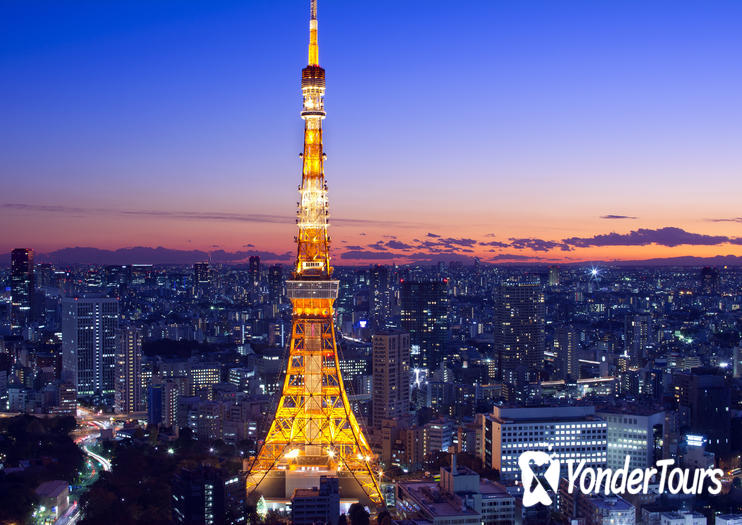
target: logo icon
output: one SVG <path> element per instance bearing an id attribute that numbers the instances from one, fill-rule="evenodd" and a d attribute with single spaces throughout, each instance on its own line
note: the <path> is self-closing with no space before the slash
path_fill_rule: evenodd
<path id="1" fill-rule="evenodd" d="M 531 464 L 540 467 L 548 466 L 544 472 L 543 477 L 551 489 L 556 492 L 558 488 L 560 473 L 560 463 L 558 459 L 550 457 L 548 453 L 541 451 L 526 451 L 521 454 L 518 459 L 518 464 L 520 469 L 524 492 L 522 501 L 523 507 L 530 507 L 539 503 L 548 506 L 552 504 L 552 500 L 538 476 L 532 469 Z"/>

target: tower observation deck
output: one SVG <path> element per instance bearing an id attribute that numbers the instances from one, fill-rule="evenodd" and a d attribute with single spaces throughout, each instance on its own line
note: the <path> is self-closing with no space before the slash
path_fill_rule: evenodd
<path id="1" fill-rule="evenodd" d="M 291 340 L 285 378 L 273 421 L 256 457 L 250 462 L 246 485 L 248 495 L 257 492 L 267 501 L 288 502 L 297 488 L 319 486 L 320 475 L 339 477 L 340 495 L 342 500 L 354 499 L 370 505 L 381 505 L 383 501 L 379 486 L 379 471 L 375 457 L 349 403 L 340 371 L 334 326 L 334 302 L 338 294 L 338 281 L 332 279 L 329 251 L 327 186 L 325 182 L 322 124 L 324 118 L 325 70 L 319 66 L 317 32 L 317 2 L 311 0 L 308 64 L 302 71 L 301 85 L 303 97 L 304 147 L 302 154 L 302 180 L 299 187 L 297 253 L 293 276 L 286 284 L 287 294 L 293 307 Z"/>

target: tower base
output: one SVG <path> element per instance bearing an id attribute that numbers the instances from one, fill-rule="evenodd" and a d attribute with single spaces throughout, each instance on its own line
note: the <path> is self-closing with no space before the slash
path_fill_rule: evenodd
<path id="1" fill-rule="evenodd" d="M 341 501 L 350 503 L 358 501 L 365 506 L 373 508 L 378 504 L 371 500 L 361 484 L 371 482 L 371 480 L 362 478 L 363 474 L 354 475 L 347 471 L 339 472 L 333 469 L 314 469 L 310 470 L 270 470 L 255 488 L 255 493 L 261 495 L 269 506 L 282 506 L 290 502 L 296 489 L 303 489 L 319 487 L 321 477 L 325 476 L 339 478 L 339 494 Z M 259 472 L 251 475 L 258 477 L 263 476 Z"/>

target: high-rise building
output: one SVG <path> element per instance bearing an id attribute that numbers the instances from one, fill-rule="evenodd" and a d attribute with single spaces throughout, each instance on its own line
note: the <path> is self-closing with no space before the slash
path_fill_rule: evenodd
<path id="1" fill-rule="evenodd" d="M 283 296 L 284 280 L 282 265 L 270 265 L 268 279 L 270 301 L 274 304 L 279 304 Z"/>
<path id="2" fill-rule="evenodd" d="M 701 269 L 700 280 L 700 291 L 702 294 L 711 295 L 719 292 L 720 278 L 719 270 L 711 267 L 705 267 Z"/>
<path id="3" fill-rule="evenodd" d="M 731 389 L 725 376 L 712 369 L 695 368 L 689 373 L 673 373 L 672 378 L 672 393 L 679 406 L 689 411 L 690 419 L 690 431 L 694 434 L 702 435 L 706 440 L 708 450 L 717 454 L 724 454 L 728 452 L 730 447 L 731 419 Z"/>
<path id="4" fill-rule="evenodd" d="M 625 352 L 630 358 L 632 364 L 637 365 L 641 364 L 642 358 L 645 356 L 647 348 L 653 341 L 652 334 L 652 320 L 650 314 L 634 314 L 625 316 L 624 330 L 625 342 Z"/>
<path id="5" fill-rule="evenodd" d="M 340 501 L 338 479 L 322 476 L 319 481 L 319 486 L 309 489 L 296 489 L 291 501 L 291 525 L 313 525 L 318 523 L 338 525 L 340 509 Z"/>
<path id="6" fill-rule="evenodd" d="M 392 418 L 400 418 L 408 414 L 410 410 L 410 346 L 409 335 L 405 332 L 396 330 L 379 332 L 372 336 L 372 379 L 373 383 L 372 402 L 373 427 L 381 428 L 383 419 Z"/>
<path id="7" fill-rule="evenodd" d="M 578 335 L 573 326 L 569 325 L 562 325 L 555 330 L 556 356 L 558 372 L 563 379 L 570 378 L 575 380 L 579 379 L 579 366 L 578 351 L 579 347 L 578 340 Z"/>
<path id="8" fill-rule="evenodd" d="M 380 265 L 375 265 L 370 269 L 369 276 L 369 284 L 368 288 L 369 294 L 369 322 L 373 330 L 378 329 L 384 326 L 390 315 L 391 311 L 391 296 L 388 267 Z"/>
<path id="9" fill-rule="evenodd" d="M 193 279 L 193 292 L 194 296 L 200 297 L 208 293 L 211 283 L 211 270 L 208 262 L 200 262 L 193 265 L 193 270 L 194 274 Z"/>
<path id="10" fill-rule="evenodd" d="M 606 422 L 607 450 L 607 467 L 615 470 L 624 467 L 626 456 L 630 457 L 629 470 L 653 467 L 657 460 L 662 459 L 662 450 L 664 430 L 665 412 L 661 410 L 656 410 L 646 407 L 635 406 L 628 408 L 605 408 L 595 413 Z"/>
<path id="11" fill-rule="evenodd" d="M 293 307 L 290 349 L 281 394 L 273 420 L 258 454 L 250 464 L 246 485 L 248 495 L 257 491 L 267 500 L 283 505 L 297 488 L 312 488 L 321 476 L 338 477 L 341 494 L 378 506 L 383 503 L 376 460 L 348 398 L 340 371 L 334 323 L 334 303 L 338 296 L 339 281 L 332 278 L 333 269 L 330 265 L 329 208 L 324 172 L 322 122 L 324 118 L 325 70 L 319 66 L 317 36 L 317 2 L 310 0 L 310 36 L 308 64 L 302 71 L 304 138 L 303 165 L 297 216 L 297 252 L 292 279 L 286 282 L 286 290 Z"/>
<path id="12" fill-rule="evenodd" d="M 560 270 L 559 266 L 555 265 L 549 267 L 549 273 L 548 284 L 553 287 L 560 285 Z"/>
<path id="13" fill-rule="evenodd" d="M 129 413 L 138 411 L 143 409 L 142 390 L 142 335 L 141 330 L 133 327 L 129 327 L 119 330 L 118 349 L 116 359 L 115 406 L 117 411 L 123 413 Z"/>
<path id="14" fill-rule="evenodd" d="M 245 497 L 242 483 L 239 475 L 229 475 L 222 469 L 203 465 L 197 467 L 180 469 L 175 475 L 172 485 L 172 521 L 179 525 L 236 525 L 245 522 Z"/>
<path id="15" fill-rule="evenodd" d="M 447 280 L 419 281 L 404 280 L 401 284 L 400 298 L 401 306 L 401 327 L 410 334 L 411 356 L 411 363 L 414 368 L 420 368 L 432 371 L 439 367 L 444 358 L 449 334 Z"/>
<path id="16" fill-rule="evenodd" d="M 115 390 L 115 375 L 117 344 L 117 334 L 119 327 L 119 301 L 115 298 L 70 297 L 62 300 L 62 324 L 63 378 L 75 384 L 78 396 L 91 396 L 95 395 L 112 396 Z"/>
<path id="17" fill-rule="evenodd" d="M 32 249 L 19 248 L 12 250 L 11 255 L 11 330 L 17 330 L 23 327 L 31 320 L 32 310 L 32 304 L 35 291 L 34 266 L 33 260 L 34 256 Z"/>
<path id="18" fill-rule="evenodd" d="M 506 382 L 521 386 L 529 374 L 536 374 L 542 369 L 545 347 L 545 310 L 544 295 L 541 285 L 538 281 L 514 281 L 508 280 L 500 283 L 495 292 L 494 343 L 498 358 L 501 378 Z M 520 368 L 524 373 L 518 373 Z"/>
<path id="19" fill-rule="evenodd" d="M 483 431 L 481 458 L 486 466 L 499 470 L 502 483 L 511 483 L 520 479 L 520 469 L 518 465 L 518 458 L 523 451 L 543 451 L 560 460 L 562 469 L 561 476 L 567 477 L 567 460 L 573 460 L 577 463 L 584 458 L 586 467 L 605 468 L 606 464 L 607 436 L 607 424 L 596 415 L 594 406 L 570 406 L 507 408 L 495 406 L 492 413 L 482 418 Z"/>
<path id="20" fill-rule="evenodd" d="M 260 283 L 260 256 L 249 256 L 248 275 L 248 282 L 250 286 L 254 287 L 258 287 Z"/>

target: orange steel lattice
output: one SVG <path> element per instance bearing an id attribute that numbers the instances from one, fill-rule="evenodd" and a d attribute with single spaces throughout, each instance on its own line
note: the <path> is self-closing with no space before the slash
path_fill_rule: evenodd
<path id="1" fill-rule="evenodd" d="M 338 281 L 331 279 L 332 269 L 329 264 L 328 203 L 323 164 L 325 156 L 322 150 L 322 120 L 324 116 L 325 71 L 318 64 L 316 0 L 311 0 L 309 65 L 302 71 L 303 110 L 301 114 L 305 122 L 302 183 L 299 187 L 297 255 L 293 278 L 286 283 L 287 294 L 293 305 L 292 335 L 286 373 L 282 392 L 274 418 L 261 449 L 251 465 L 247 480 L 247 493 L 257 491 L 270 498 L 286 499 L 291 497 L 291 487 L 297 487 L 297 482 L 289 482 L 287 477 L 306 475 L 308 479 L 317 474 L 336 476 L 346 481 L 341 484 L 341 497 L 355 490 L 373 504 L 380 505 L 383 501 L 379 485 L 376 459 L 350 406 L 340 373 L 334 326 L 333 304 L 338 294 Z"/>

